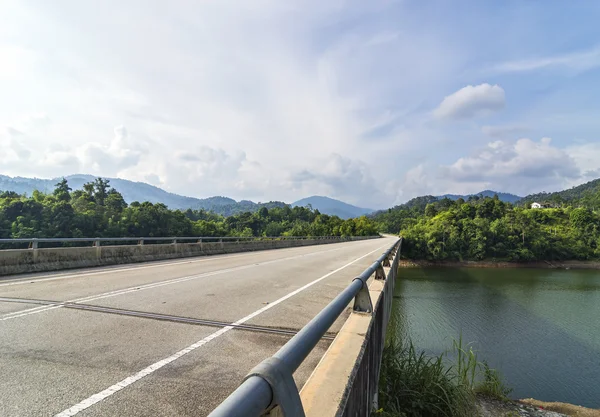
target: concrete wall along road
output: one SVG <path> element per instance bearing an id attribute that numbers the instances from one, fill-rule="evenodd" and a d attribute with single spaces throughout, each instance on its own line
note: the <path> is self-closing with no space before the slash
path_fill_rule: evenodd
<path id="1" fill-rule="evenodd" d="M 374 309 L 372 313 L 352 312 L 307 382 L 301 390 L 300 395 L 306 417 L 346 417 L 369 416 L 377 406 L 378 384 L 382 357 L 388 324 L 391 314 L 395 281 L 397 276 L 399 253 L 395 255 L 390 268 L 384 268 L 386 280 L 372 279 L 368 289 Z"/>
<path id="2" fill-rule="evenodd" d="M 321 239 L 317 238 L 307 239 L 237 241 L 185 243 L 107 246 L 55 248 L 0 250 L 0 276 L 31 272 L 37 272 L 129 263 L 219 254 L 294 247 L 333 243 L 351 240 L 359 240 L 368 239 L 373 237 L 361 237 L 341 238 Z"/>

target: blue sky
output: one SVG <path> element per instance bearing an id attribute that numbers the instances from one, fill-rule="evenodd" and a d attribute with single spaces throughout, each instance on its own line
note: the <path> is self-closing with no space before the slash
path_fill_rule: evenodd
<path id="1" fill-rule="evenodd" d="M 264 201 L 272 199 L 291 201 L 316 193 L 365 206 L 382 209 L 418 195 L 477 192 L 486 188 L 520 194 L 561 189 L 600 177 L 600 28 L 600 3 L 593 1 L 310 1 L 138 1 L 120 2 L 109 0 L 94 5 L 76 0 L 50 2 L 4 0 L 0 6 L 0 174 L 51 177 L 75 173 L 87 173 L 148 182 L 174 192 L 201 197 L 220 195 Z"/>

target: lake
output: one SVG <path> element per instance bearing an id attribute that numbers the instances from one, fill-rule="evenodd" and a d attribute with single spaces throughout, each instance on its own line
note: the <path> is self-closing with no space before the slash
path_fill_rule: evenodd
<path id="1" fill-rule="evenodd" d="M 392 324 L 404 338 L 410 337 L 417 348 L 432 354 L 439 354 L 450 349 L 453 341 L 462 333 L 463 343 L 471 342 L 480 360 L 487 360 L 491 367 L 499 369 L 508 385 L 513 389 L 512 398 L 533 398 L 546 401 L 560 401 L 600 409 L 600 270 L 506 269 L 401 268 L 396 284 L 394 307 L 395 312 Z"/>

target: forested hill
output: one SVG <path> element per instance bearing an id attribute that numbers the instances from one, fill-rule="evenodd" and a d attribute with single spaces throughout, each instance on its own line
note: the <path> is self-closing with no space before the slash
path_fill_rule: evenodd
<path id="1" fill-rule="evenodd" d="M 84 183 L 81 190 L 72 190 L 67 180 L 61 180 L 50 193 L 34 191 L 30 197 L 11 191 L 0 192 L 0 238 L 104 237 L 238 236 L 364 236 L 377 234 L 375 223 L 365 217 L 345 220 L 303 207 L 277 206 L 270 208 L 263 206 L 253 213 L 245 212 L 226 217 L 204 210 L 171 210 L 161 203 L 141 202 L 127 203 L 122 194 L 112 187 L 109 180 L 97 178 L 92 182 Z"/>
<path id="2" fill-rule="evenodd" d="M 514 203 L 523 198 L 521 197 L 510 193 L 498 192 L 491 190 L 485 190 L 478 193 L 472 194 L 463 195 L 451 194 L 446 194 L 438 197 L 437 199 L 448 198 L 452 200 L 457 200 L 460 198 L 466 200 L 470 197 L 488 197 L 493 198 L 496 194 L 500 200 L 504 202 Z"/>
<path id="3" fill-rule="evenodd" d="M 589 189 L 571 200 L 573 204 L 565 204 L 559 208 L 532 209 L 503 202 L 498 198 L 474 197 L 467 200 L 459 199 L 455 201 L 448 199 L 437 200 L 424 204 L 430 197 L 422 197 L 411 204 L 380 212 L 371 217 L 381 231 L 402 235 L 405 239 L 402 252 L 404 257 L 437 261 L 450 260 L 504 260 L 509 261 L 600 260 L 600 210 L 591 204 L 587 207 L 583 202 L 600 200 L 600 192 Z"/>
<path id="4" fill-rule="evenodd" d="M 127 203 L 131 203 L 135 201 L 141 202 L 162 203 L 171 209 L 180 209 L 207 210 L 226 216 L 247 212 L 254 212 L 263 207 L 269 208 L 286 206 L 283 202 L 256 203 L 247 200 L 237 201 L 227 197 L 218 196 L 201 199 L 183 196 L 168 192 L 162 189 L 143 182 L 137 182 L 116 178 L 108 178 L 113 188 L 121 194 Z M 55 184 L 62 179 L 46 179 L 0 176 L 0 191 L 13 191 L 19 194 L 31 196 L 35 190 L 45 193 L 52 193 Z M 89 175 L 72 175 L 65 177 L 72 189 L 77 190 L 83 189 L 84 184 L 95 181 L 97 177 Z"/>
<path id="5" fill-rule="evenodd" d="M 600 178 L 569 189 L 551 193 L 540 193 L 528 195 L 517 203 L 522 206 L 529 206 L 532 202 L 545 203 L 559 207 L 569 205 L 583 206 L 592 209 L 600 209 Z"/>
<path id="6" fill-rule="evenodd" d="M 390 213 L 402 210 L 420 211 L 422 212 L 428 204 L 447 199 L 454 201 L 461 199 L 462 200 L 477 199 L 485 197 L 494 198 L 496 195 L 500 201 L 511 203 L 515 203 L 521 199 L 519 196 L 508 193 L 499 193 L 489 190 L 485 190 L 479 193 L 463 195 L 455 194 L 447 194 L 439 196 L 427 195 L 413 198 L 405 203 L 396 206 L 387 210 L 384 210 L 373 213 L 370 217 L 385 217 L 386 212 Z"/>

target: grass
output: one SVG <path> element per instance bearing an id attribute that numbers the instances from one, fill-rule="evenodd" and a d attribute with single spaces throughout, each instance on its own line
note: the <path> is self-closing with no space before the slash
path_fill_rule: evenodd
<path id="1" fill-rule="evenodd" d="M 455 417 L 468 417 L 476 415 L 476 394 L 505 400 L 510 391 L 504 384 L 498 372 L 488 366 L 486 362 L 479 362 L 476 353 L 470 345 L 463 346 L 462 336 L 458 341 L 454 341 L 451 351 L 434 357 L 428 356 L 423 351 L 418 352 L 410 341 L 405 345 L 391 344 L 384 349 L 380 378 L 379 397 L 380 409 L 375 412 L 376 417 L 427 417 L 432 416 Z"/>
<path id="2" fill-rule="evenodd" d="M 512 392 L 512 389 L 506 386 L 497 370 L 490 368 L 486 361 L 479 365 L 483 370 L 483 379 L 475 387 L 474 391 L 478 394 L 502 400 L 507 399 L 509 394 Z"/>

